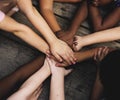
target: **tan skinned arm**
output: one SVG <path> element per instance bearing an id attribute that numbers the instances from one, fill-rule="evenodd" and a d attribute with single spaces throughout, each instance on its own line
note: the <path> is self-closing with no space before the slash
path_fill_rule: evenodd
<path id="1" fill-rule="evenodd" d="M 40 51 L 41 51 L 46 54 L 47 54 L 47 51 L 49 51 L 49 47 L 47 43 L 35 33 L 28 27 L 15 21 L 15 20 L 7 16 L 5 16 L 4 20 L 0 22 L 0 29 L 11 32 L 15 35 L 20 38 L 26 42 Z"/>
<path id="2" fill-rule="evenodd" d="M 41 13 L 49 25 L 53 31 L 53 32 L 57 32 L 57 31 L 61 30 L 61 29 L 55 17 L 53 10 L 53 4 L 54 0 L 39 0 L 40 10 Z"/>
<path id="3" fill-rule="evenodd" d="M 89 15 L 93 24 L 94 31 L 98 31 L 110 28 L 114 27 L 117 23 L 118 25 L 118 23 L 120 20 L 120 7 L 116 7 L 112 10 L 114 11 L 111 11 L 104 19 L 102 16 L 100 12 L 100 9 L 98 7 L 91 5 L 89 5 L 89 14 L 91 15 Z"/>
<path id="4" fill-rule="evenodd" d="M 75 42 L 74 40 L 74 45 L 73 46 L 75 51 L 77 51 L 81 49 L 82 47 L 94 44 L 99 43 L 108 42 L 116 40 L 119 40 L 120 38 L 120 27 L 115 27 L 117 28 L 113 28 L 102 31 L 96 32 L 92 34 L 84 36 L 83 37 L 77 36 Z"/>
<path id="5" fill-rule="evenodd" d="M 41 33 L 48 43 L 49 44 L 51 53 L 55 56 L 58 61 L 62 61 L 65 60 L 70 64 L 75 63 L 75 59 L 72 49 L 64 42 L 58 39 L 52 31 L 46 22 L 43 18 L 38 12 L 32 5 L 32 4 L 31 0 L 19 0 L 18 2 L 18 6 L 31 22 L 40 33 L 41 31 Z M 26 4 L 27 1 L 27 6 Z"/>

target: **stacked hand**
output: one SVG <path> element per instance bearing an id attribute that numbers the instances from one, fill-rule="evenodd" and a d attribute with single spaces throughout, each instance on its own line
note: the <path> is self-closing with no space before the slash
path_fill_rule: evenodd
<path id="1" fill-rule="evenodd" d="M 63 41 L 58 39 L 55 41 L 54 40 L 54 44 L 50 45 L 51 54 L 56 58 L 58 62 L 63 62 L 65 60 L 69 65 L 77 63 L 76 62 L 76 58 L 75 58 L 73 50 L 67 45 L 68 44 Z"/>
<path id="2" fill-rule="evenodd" d="M 54 60 L 47 57 L 46 60 L 49 65 L 52 75 L 54 73 L 58 74 L 56 73 L 59 73 L 63 75 L 68 75 L 72 70 L 73 69 L 66 70 L 65 68 L 57 67 L 56 64 L 57 62 Z"/>
<path id="3" fill-rule="evenodd" d="M 106 47 L 105 45 L 105 47 L 101 47 L 97 48 L 96 52 L 94 54 L 94 60 L 98 62 L 99 62 L 110 52 L 116 49 L 114 48 Z"/>

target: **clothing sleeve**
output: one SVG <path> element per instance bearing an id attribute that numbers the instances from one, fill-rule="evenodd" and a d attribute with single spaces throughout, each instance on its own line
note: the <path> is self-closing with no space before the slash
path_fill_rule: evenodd
<path id="1" fill-rule="evenodd" d="M 5 15 L 0 9 L 0 22 L 4 19 Z"/>

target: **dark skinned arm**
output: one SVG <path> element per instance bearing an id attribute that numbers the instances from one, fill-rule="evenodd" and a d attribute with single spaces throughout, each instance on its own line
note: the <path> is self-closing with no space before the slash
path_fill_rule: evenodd
<path id="1" fill-rule="evenodd" d="M 93 24 L 94 31 L 98 31 L 103 30 L 114 27 L 120 20 L 120 8 L 118 7 L 117 7 L 114 9 L 113 10 L 109 15 L 104 18 L 102 16 L 98 7 L 91 5 L 89 5 L 89 14 L 91 15 L 89 15 Z"/>

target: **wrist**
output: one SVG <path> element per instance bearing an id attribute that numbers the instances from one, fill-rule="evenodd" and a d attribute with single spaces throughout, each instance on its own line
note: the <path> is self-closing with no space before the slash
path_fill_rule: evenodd
<path id="1" fill-rule="evenodd" d="M 49 42 L 50 47 L 51 46 L 59 41 L 60 39 L 59 40 L 57 37 L 53 39 Z"/>
<path id="2" fill-rule="evenodd" d="M 56 35 L 63 31 L 62 29 L 60 30 L 59 30 L 55 32 L 54 32 L 56 36 L 58 36 Z"/>
<path id="3" fill-rule="evenodd" d="M 42 53 L 45 53 L 43 54 L 47 55 L 47 51 L 49 51 L 49 49 L 45 49 L 45 47 L 42 51 L 41 49 Z"/>
<path id="4" fill-rule="evenodd" d="M 48 44 L 51 45 L 55 43 L 55 41 L 59 40 L 58 39 L 54 34 L 52 37 L 51 35 L 49 39 L 48 40 Z"/>
<path id="5" fill-rule="evenodd" d="M 80 44 L 80 46 L 82 49 L 85 45 L 86 47 L 86 42 L 84 36 L 82 36 L 79 44 Z"/>
<path id="6" fill-rule="evenodd" d="M 42 47 L 41 50 L 45 55 L 49 56 L 50 54 L 50 49 L 48 45 L 44 46 L 46 45 L 42 46 L 40 47 Z"/>

